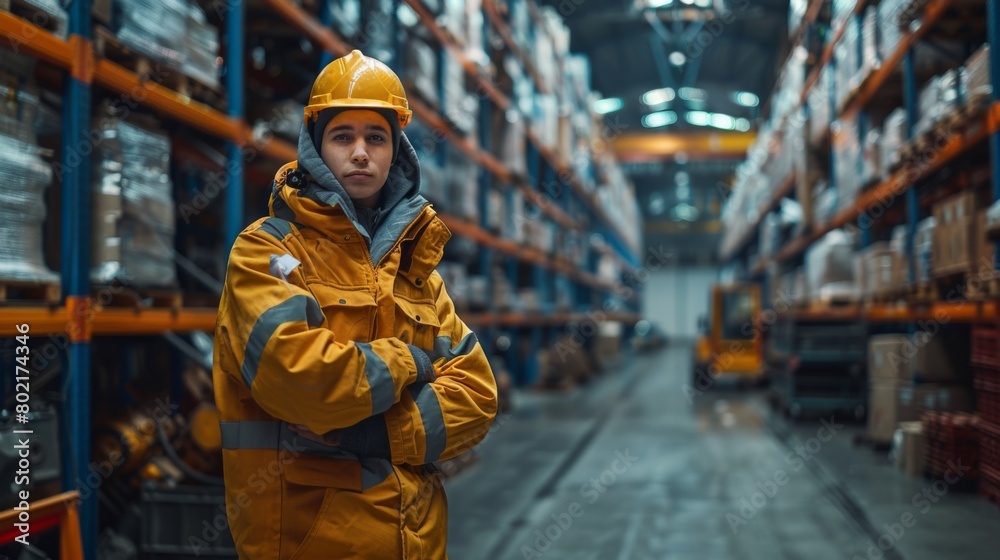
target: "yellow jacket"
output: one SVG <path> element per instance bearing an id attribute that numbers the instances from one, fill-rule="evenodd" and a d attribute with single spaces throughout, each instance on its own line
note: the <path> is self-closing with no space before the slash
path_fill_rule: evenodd
<path id="1" fill-rule="evenodd" d="M 446 559 L 447 523 L 446 499 L 432 462 L 455 457 L 483 439 L 498 409 L 495 379 L 476 336 L 458 317 L 436 268 L 451 233 L 419 192 L 419 165 L 405 135 L 384 192 L 383 220 L 372 238 L 358 222 L 346 195 L 304 134 L 299 143 L 299 160 L 285 165 L 276 176 L 269 206 L 270 216 L 257 220 L 240 234 L 232 249 L 217 321 L 213 378 L 222 426 L 227 515 L 240 558 L 262 560 L 355 558 L 366 559 Z M 378 415 L 384 419 L 392 459 L 356 455 L 341 448 L 312 442 L 290 431 L 289 424 L 304 424 L 317 434 L 350 427 Z M 289 171 L 306 171 L 309 185 L 296 189 L 286 183 Z"/>

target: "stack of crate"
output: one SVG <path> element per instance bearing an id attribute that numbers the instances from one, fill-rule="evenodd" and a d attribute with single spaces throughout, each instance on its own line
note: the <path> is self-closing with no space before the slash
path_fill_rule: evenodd
<path id="1" fill-rule="evenodd" d="M 923 431 L 926 435 L 926 463 L 929 475 L 933 478 L 942 478 L 950 472 L 954 465 L 963 465 L 971 467 L 960 482 L 964 485 L 976 481 L 979 477 L 979 438 L 978 419 L 976 415 L 962 412 L 925 412 L 922 417 Z"/>
<path id="2" fill-rule="evenodd" d="M 980 492 L 991 500 L 1000 502 L 1000 325 L 974 325 L 971 332 L 972 345 L 971 357 L 976 395 L 977 412 L 980 420 L 981 472 Z"/>

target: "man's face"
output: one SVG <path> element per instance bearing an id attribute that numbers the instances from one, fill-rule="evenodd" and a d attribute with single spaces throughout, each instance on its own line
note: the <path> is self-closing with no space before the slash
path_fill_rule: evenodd
<path id="1" fill-rule="evenodd" d="M 380 191 L 386 181 L 391 165 L 393 149 L 390 127 L 385 118 L 375 111 L 359 109 L 345 111 L 336 115 L 327 125 L 322 138 L 321 158 L 357 206 L 373 207 L 377 204 Z"/>

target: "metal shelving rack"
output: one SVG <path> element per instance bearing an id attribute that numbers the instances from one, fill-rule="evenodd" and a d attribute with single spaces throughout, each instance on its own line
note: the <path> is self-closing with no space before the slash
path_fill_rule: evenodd
<path id="1" fill-rule="evenodd" d="M 802 256 L 810 246 L 832 230 L 854 223 L 874 205 L 889 199 L 902 199 L 906 205 L 907 244 L 911 249 L 919 213 L 916 187 L 943 167 L 989 139 L 993 199 L 1000 200 L 1000 88 L 993 87 L 992 100 L 984 121 L 952 137 L 916 170 L 904 167 L 878 184 L 860 193 L 854 203 L 840 210 L 826 223 L 818 224 L 783 246 L 769 259 L 762 258 L 749 272 L 751 277 L 760 279 L 770 263 L 784 264 Z M 956 0 L 930 0 L 922 9 L 919 26 L 905 32 L 896 50 L 871 74 L 859 86 L 842 109 L 833 113 L 833 121 L 866 120 L 865 108 L 888 83 L 894 74 L 901 71 L 904 94 L 903 105 L 908 115 L 908 136 L 913 137 L 912 127 L 916 113 L 917 80 L 913 60 L 914 48 L 938 23 Z M 862 316 L 877 322 L 910 322 L 924 319 L 932 309 L 947 310 L 962 321 L 991 320 L 996 317 L 994 306 L 969 303 L 902 308 L 887 305 L 849 306 L 843 309 L 816 311 L 798 311 L 793 314 L 808 315 L 811 319 L 854 320 Z M 744 258 L 761 220 L 792 192 L 789 185 L 783 183 L 764 204 L 740 243 L 723 251 L 722 259 L 729 262 Z M 862 11 L 869 3 L 861 0 L 843 26 L 833 32 L 822 56 L 809 74 L 799 105 L 804 104 L 823 67 L 832 63 L 833 50 L 848 25 L 861 25 Z M 996 2 L 985 1 L 987 12 L 987 40 L 992 46 L 1000 45 L 1000 8 Z M 990 52 L 991 76 L 1000 76 L 1000 49 L 992 48 Z M 806 25 L 815 20 L 815 16 L 824 0 L 813 0 L 808 8 Z M 791 49 L 799 45 L 805 33 L 797 32 Z M 829 124 L 827 135 L 831 134 L 833 123 Z M 859 127 L 859 131 L 863 136 L 865 127 Z"/>
<path id="2" fill-rule="evenodd" d="M 545 328 L 556 332 L 569 324 L 592 320 L 591 310 L 619 285 L 552 257 L 487 232 L 488 192 L 499 183 L 513 184 L 553 222 L 569 230 L 598 232 L 606 242 L 590 251 L 589 270 L 594 270 L 597 252 L 614 256 L 629 277 L 640 265 L 636 247 L 630 247 L 599 204 L 565 163 L 531 131 L 527 131 L 529 177 L 544 184 L 564 186 L 551 198 L 537 186 L 516 178 L 489 152 L 489 118 L 482 117 L 479 138 L 467 138 L 454 131 L 437 112 L 414 98 L 411 105 L 416 118 L 442 132 L 447 141 L 480 166 L 480 224 L 446 215 L 440 216 L 454 233 L 471 239 L 481 246 L 480 261 L 483 270 L 489 270 L 496 259 L 505 258 L 508 278 L 516 283 L 520 264 L 532 266 L 532 282 L 545 301 L 540 312 L 524 313 L 499 312 L 496 308 L 464 317 L 469 324 L 481 329 L 505 328 L 526 329 L 533 351 L 540 350 Z M 83 140 L 90 125 L 91 89 L 96 85 L 118 94 L 134 96 L 144 107 L 226 143 L 228 180 L 225 191 L 223 232 L 227 250 L 244 226 L 243 205 L 245 164 L 240 147 L 251 144 L 258 153 L 279 163 L 296 159 L 296 147 L 280 139 L 255 140 L 244 117 L 245 86 L 243 73 L 245 9 L 244 0 L 226 0 L 224 7 L 226 109 L 224 113 L 140 76 L 109 60 L 97 57 L 92 44 L 91 0 L 73 0 L 68 3 L 69 35 L 65 40 L 9 12 L 0 11 L 0 37 L 13 41 L 28 53 L 66 72 L 64 98 L 62 153 Z M 215 330 L 216 311 L 212 308 L 154 309 L 104 308 L 92 305 L 90 278 L 90 162 L 70 161 L 66 155 L 61 190 L 63 201 L 61 240 L 62 305 L 55 307 L 0 307 L 0 336 L 14 336 L 14 324 L 29 323 L 32 335 L 65 334 L 69 337 L 65 414 L 72 431 L 66 435 L 67 452 L 63 454 L 63 488 L 70 490 L 87 477 L 90 462 L 91 410 L 90 343 L 93 337 Z M 478 71 L 436 21 L 422 0 L 395 0 L 394 9 L 405 2 L 437 39 L 444 56 L 456 57 L 483 92 L 481 114 L 488 115 L 493 105 L 508 110 L 512 103 Z M 264 0 L 283 23 L 299 31 L 325 52 L 325 61 L 347 53 L 354 47 L 291 0 Z M 534 79 L 537 91 L 547 91 L 535 67 L 514 42 L 493 1 L 484 0 L 484 27 L 493 27 Z M 90 492 L 79 508 L 84 557 L 95 560 L 98 531 L 97 498 Z M 512 370 L 525 372 L 518 381 L 528 384 L 535 379 L 536 363 L 518 364 L 514 342 L 507 357 Z M 574 304 L 572 312 L 556 312 L 548 302 L 555 289 L 569 290 Z M 635 301 L 628 308 L 603 314 L 607 320 L 635 323 L 639 318 Z"/>

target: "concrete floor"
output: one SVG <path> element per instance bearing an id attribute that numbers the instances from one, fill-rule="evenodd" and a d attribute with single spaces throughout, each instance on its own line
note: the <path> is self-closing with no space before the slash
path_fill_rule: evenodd
<path id="1" fill-rule="evenodd" d="M 596 382 L 566 394 L 519 393 L 516 413 L 500 418 L 479 450 L 479 462 L 447 482 L 450 510 L 449 554 L 452 559 L 528 560 L 737 559 L 989 559 L 1000 558 L 1000 509 L 973 493 L 962 493 L 941 482 L 935 495 L 932 481 L 908 477 L 891 465 L 885 455 L 851 444 L 861 427 L 828 422 L 826 430 L 818 419 L 791 425 L 771 413 L 761 392 L 741 392 L 721 387 L 696 396 L 684 390 L 691 364 L 688 347 L 672 347 L 657 353 L 627 358 Z"/>

